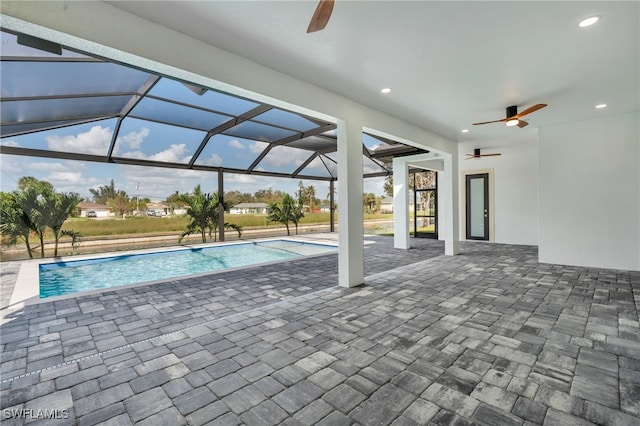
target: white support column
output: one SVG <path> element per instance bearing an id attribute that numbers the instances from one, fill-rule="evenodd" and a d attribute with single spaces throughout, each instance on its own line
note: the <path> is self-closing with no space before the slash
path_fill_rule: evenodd
<path id="1" fill-rule="evenodd" d="M 338 198 L 339 220 L 338 234 L 339 252 L 338 278 L 340 287 L 354 287 L 364 284 L 364 244 L 363 205 L 362 196 L 363 192 L 362 147 L 362 125 L 359 123 L 339 121 L 337 127 L 338 167 Z"/>
<path id="2" fill-rule="evenodd" d="M 394 199 L 393 203 L 394 215 L 394 248 L 403 249 L 410 249 L 410 224 L 408 204 L 408 164 L 406 160 L 401 157 L 393 158 L 393 169 Z"/>
<path id="3" fill-rule="evenodd" d="M 458 175 L 457 158 L 454 159 L 450 154 L 443 155 L 444 165 L 444 177 L 442 184 L 444 190 L 445 198 L 444 202 L 445 222 L 444 236 L 445 240 L 445 255 L 455 255 L 459 254 L 459 229 L 458 186 Z"/>

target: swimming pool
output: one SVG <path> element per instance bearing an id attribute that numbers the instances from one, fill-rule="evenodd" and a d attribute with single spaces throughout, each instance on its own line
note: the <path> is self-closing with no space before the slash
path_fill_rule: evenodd
<path id="1" fill-rule="evenodd" d="M 39 297 L 44 298 L 94 290 L 105 289 L 138 283 L 168 279 L 221 270 L 333 252 L 337 251 L 337 246 L 286 240 L 272 240 L 266 241 L 172 250 L 156 253 L 135 254 L 82 260 L 39 264 Z"/>

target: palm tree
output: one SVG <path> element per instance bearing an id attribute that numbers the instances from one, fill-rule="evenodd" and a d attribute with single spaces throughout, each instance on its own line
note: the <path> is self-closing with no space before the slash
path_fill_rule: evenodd
<path id="1" fill-rule="evenodd" d="M 363 201 L 365 208 L 366 212 L 373 213 L 375 210 L 377 199 L 374 193 L 367 193 L 363 195 Z"/>
<path id="2" fill-rule="evenodd" d="M 304 205 L 300 200 L 297 204 L 287 193 L 288 198 L 289 198 L 288 202 L 293 204 L 290 210 L 291 214 L 290 220 L 294 223 L 296 231 L 296 235 L 298 235 L 298 225 L 300 221 L 304 216 Z"/>
<path id="3" fill-rule="evenodd" d="M 191 222 L 188 223 L 186 228 L 179 238 L 179 243 L 187 235 L 197 232 L 201 233 L 202 242 L 205 243 L 207 230 L 211 228 L 212 223 L 212 219 L 217 211 L 217 195 L 215 199 L 210 194 L 202 192 L 200 185 L 196 185 L 193 194 L 186 194 L 181 196 L 181 200 L 185 202 L 188 206 L 187 213 L 191 218 Z"/>
<path id="4" fill-rule="evenodd" d="M 212 235 L 217 242 L 217 231 L 219 228 L 219 208 L 223 208 L 226 212 L 229 209 L 227 203 L 221 200 L 218 193 L 209 194 L 202 192 L 200 185 L 194 188 L 193 194 L 183 194 L 179 196 L 179 200 L 188 206 L 187 213 L 192 219 L 179 238 L 180 243 L 185 236 L 198 232 L 201 234 L 202 242 L 206 242 L 207 230 L 210 238 Z M 242 234 L 242 227 L 232 223 L 223 223 L 224 229 L 235 229 L 238 233 L 239 238 Z"/>
<path id="5" fill-rule="evenodd" d="M 309 201 L 309 208 L 311 212 L 313 209 L 313 207 L 315 196 L 316 191 L 314 186 L 312 185 L 311 185 L 306 188 L 306 193 L 308 197 Z"/>
<path id="6" fill-rule="evenodd" d="M 296 235 L 298 232 L 298 224 L 300 220 L 304 215 L 302 201 L 300 200 L 297 204 L 292 196 L 288 194 L 284 194 L 283 198 L 281 203 L 274 202 L 270 204 L 269 213 L 267 220 L 269 222 L 279 222 L 284 224 L 287 230 L 287 235 L 290 235 L 289 222 L 294 223 L 296 228 Z"/>
<path id="7" fill-rule="evenodd" d="M 79 195 L 75 193 L 54 193 L 52 194 L 48 194 L 50 198 L 47 203 L 49 208 L 49 220 L 48 226 L 52 229 L 55 243 L 54 246 L 54 257 L 57 257 L 58 253 L 58 243 L 60 238 L 63 234 L 62 227 L 64 223 L 72 213 L 73 213 L 81 199 Z M 71 234 L 67 233 L 75 240 L 74 233 Z"/>
<path id="8" fill-rule="evenodd" d="M 289 223 L 291 220 L 292 215 L 291 211 L 294 204 L 293 199 L 289 194 L 285 194 L 283 198 L 281 203 L 274 202 L 270 204 L 269 213 L 267 219 L 268 222 L 279 222 L 284 224 L 287 230 L 287 235 L 290 235 Z"/>
<path id="9" fill-rule="evenodd" d="M 29 186 L 22 191 L 17 193 L 17 201 L 27 219 L 31 229 L 37 234 L 40 242 L 40 247 L 41 257 L 44 257 L 44 234 L 49 223 L 49 209 L 47 205 L 47 199 L 51 199 L 50 189 L 43 187 L 39 188 L 34 186 Z"/>
<path id="10" fill-rule="evenodd" d="M 33 227 L 28 216 L 21 207 L 18 201 L 19 192 L 7 193 L 2 192 L 0 200 L 0 231 L 3 237 L 7 238 L 6 243 L 11 244 L 16 244 L 19 238 L 23 238 L 28 251 L 29 257 L 33 258 L 32 250 L 29 238 Z"/>
<path id="11" fill-rule="evenodd" d="M 212 200 L 213 208 L 211 213 L 211 217 L 209 227 L 209 237 L 214 236 L 214 242 L 217 241 L 217 238 L 219 226 L 219 211 L 220 205 L 227 212 L 229 211 L 229 207 L 226 201 L 220 199 L 219 194 L 216 192 L 212 194 Z M 225 229 L 235 229 L 238 233 L 238 237 L 240 237 L 242 233 L 242 226 L 234 224 L 225 222 L 223 225 Z"/>

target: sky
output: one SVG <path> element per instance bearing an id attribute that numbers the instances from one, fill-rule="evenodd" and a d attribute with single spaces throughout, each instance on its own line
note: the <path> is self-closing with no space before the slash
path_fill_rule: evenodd
<path id="1" fill-rule="evenodd" d="M 58 192 L 75 192 L 88 199 L 92 198 L 89 189 L 109 184 L 112 178 L 117 189 L 123 189 L 132 197 L 137 195 L 159 202 L 176 191 L 189 193 L 198 183 L 208 192 L 217 192 L 217 173 L 189 170 L 147 167 L 7 155 L 0 155 L 1 174 L 0 189 L 6 192 L 17 189 L 17 181 L 21 176 L 30 176 L 52 183 Z M 114 152 L 117 156 L 162 161 L 185 162 L 189 160 L 194 148 L 194 140 L 201 141 L 201 135 L 190 139 L 191 133 L 185 129 L 132 119 L 121 128 Z M 112 136 L 115 119 L 102 122 L 69 127 L 2 139 L 0 143 L 4 145 L 103 155 L 107 152 Z M 220 135 L 213 145 L 219 147 L 202 153 L 202 163 L 214 166 L 222 164 L 226 166 L 243 168 L 249 165 L 264 147 L 265 143 Z M 252 175 L 225 173 L 224 191 L 236 190 L 253 194 L 260 189 L 272 189 L 294 194 L 300 179 L 277 178 Z M 307 151 L 290 149 L 279 151 L 275 150 L 260 163 L 258 170 L 291 172 L 308 157 Z M 330 190 L 328 182 L 316 180 L 303 180 L 304 185 L 314 185 L 318 199 L 324 199 Z M 384 178 L 364 179 L 364 191 L 382 195 Z M 322 165 L 313 163 L 308 166 L 312 168 Z"/>

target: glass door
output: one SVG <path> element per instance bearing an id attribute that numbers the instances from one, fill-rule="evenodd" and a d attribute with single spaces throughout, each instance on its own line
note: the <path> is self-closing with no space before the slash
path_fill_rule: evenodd
<path id="1" fill-rule="evenodd" d="M 437 219 L 437 172 L 427 170 L 413 172 L 414 202 L 414 236 L 437 239 L 438 238 Z"/>
<path id="2" fill-rule="evenodd" d="M 489 193 L 488 174 L 474 174 L 466 176 L 466 238 L 472 240 L 489 240 Z"/>

